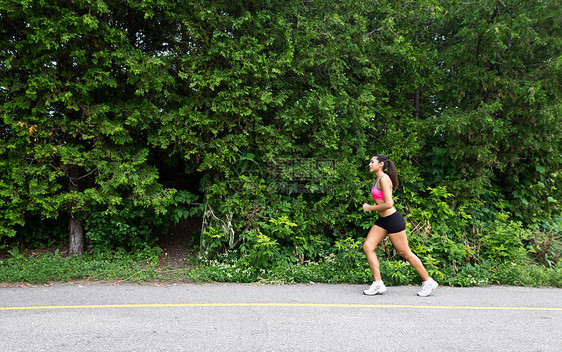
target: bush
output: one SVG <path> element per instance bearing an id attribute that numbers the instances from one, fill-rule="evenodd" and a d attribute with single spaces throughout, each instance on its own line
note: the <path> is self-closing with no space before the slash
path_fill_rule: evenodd
<path id="1" fill-rule="evenodd" d="M 478 239 L 479 248 L 480 248 L 479 254 L 483 259 L 501 263 L 506 262 L 519 262 L 527 260 L 531 246 L 525 246 L 524 243 L 528 242 L 532 237 L 531 231 L 523 228 L 521 222 L 496 220 L 492 223 L 482 225 L 482 232 Z"/>
<path id="2" fill-rule="evenodd" d="M 249 266 L 238 260 L 230 260 L 226 261 L 210 260 L 200 261 L 196 267 L 189 272 L 188 276 L 199 282 L 261 282 L 282 284 L 289 283 L 305 283 L 309 282 L 334 283 L 369 284 L 372 280 L 372 275 L 366 261 L 352 268 L 347 264 L 343 264 L 339 262 L 336 255 L 332 255 L 320 262 L 292 263 L 284 263 L 268 269 L 261 269 Z M 502 264 L 494 267 L 489 261 L 481 264 L 469 264 L 459 270 L 443 269 L 431 275 L 442 285 L 467 287 L 497 284 L 527 286 L 545 286 L 562 287 L 562 264 L 553 269 L 542 266 L 532 265 Z M 406 261 L 394 261 L 381 259 L 381 273 L 386 284 L 390 286 L 407 285 L 419 285 L 421 281 L 414 269 Z"/>
<path id="3" fill-rule="evenodd" d="M 87 222 L 85 235 L 91 248 L 98 247 L 102 250 L 107 250 L 115 248 L 122 248 L 128 250 L 138 250 L 147 247 L 151 247 L 155 245 L 158 238 L 156 234 L 165 232 L 168 221 L 167 217 L 160 214 L 156 214 L 153 210 L 142 208 L 126 207 L 122 209 L 109 212 L 104 212 L 100 211 L 92 213 Z"/>
<path id="4" fill-rule="evenodd" d="M 530 241 L 531 250 L 530 251 L 532 258 L 538 263 L 546 266 L 550 268 L 556 267 L 562 257 L 562 218 L 560 218 L 547 221 L 540 221 L 532 226 L 532 237 Z"/>

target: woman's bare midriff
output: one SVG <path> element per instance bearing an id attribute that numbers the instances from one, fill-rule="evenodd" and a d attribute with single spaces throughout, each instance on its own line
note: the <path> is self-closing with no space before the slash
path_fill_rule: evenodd
<path id="1" fill-rule="evenodd" d="M 391 215 L 396 212 L 396 209 L 393 207 L 390 208 L 382 211 L 378 211 L 379 216 L 382 217 L 386 217 Z M 377 200 L 374 202 L 378 205 L 384 202 L 383 200 Z"/>

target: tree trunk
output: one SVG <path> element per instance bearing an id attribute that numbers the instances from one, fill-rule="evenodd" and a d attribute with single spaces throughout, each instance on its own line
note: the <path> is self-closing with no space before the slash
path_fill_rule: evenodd
<path id="1" fill-rule="evenodd" d="M 75 255 L 82 256 L 84 252 L 84 233 L 82 224 L 80 220 L 71 216 L 69 223 L 69 243 L 70 241 L 69 250 L 69 255 L 73 256 Z"/>
<path id="2" fill-rule="evenodd" d="M 80 219 L 78 218 L 71 212 L 71 217 L 69 223 L 69 255 L 73 256 L 75 255 L 82 256 L 84 252 L 84 232 L 82 224 Z M 77 167 L 70 167 L 68 178 L 69 190 L 70 193 L 75 192 L 79 192 L 80 188 L 77 182 L 77 176 L 79 173 Z"/>

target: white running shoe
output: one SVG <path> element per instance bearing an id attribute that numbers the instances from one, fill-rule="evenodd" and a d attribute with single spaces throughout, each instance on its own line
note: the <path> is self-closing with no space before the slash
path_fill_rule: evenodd
<path id="1" fill-rule="evenodd" d="M 375 282 L 374 281 L 368 290 L 365 290 L 362 292 L 366 295 L 372 295 L 383 294 L 387 289 L 383 282 L 379 284 Z"/>
<path id="2" fill-rule="evenodd" d="M 422 283 L 421 291 L 416 294 L 421 297 L 426 297 L 430 295 L 438 286 L 437 282 L 430 278 L 430 279 Z"/>

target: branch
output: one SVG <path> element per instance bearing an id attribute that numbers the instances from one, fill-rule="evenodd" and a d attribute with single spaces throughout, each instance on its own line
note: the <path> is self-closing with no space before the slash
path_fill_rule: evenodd
<path id="1" fill-rule="evenodd" d="M 70 182 L 75 186 L 77 186 L 77 184 L 73 181 L 77 181 L 85 178 L 89 176 L 95 172 L 96 170 L 97 172 L 97 167 L 95 167 L 89 172 L 79 177 L 72 177 L 66 172 L 65 172 Z"/>
<path id="2" fill-rule="evenodd" d="M 413 0 L 408 3 L 400 10 L 396 13 L 390 19 L 394 20 L 394 19 L 410 6 L 411 3 L 412 5 Z M 377 32 L 382 30 L 385 26 L 385 24 L 377 29 L 374 30 L 366 34 L 366 36 L 370 36 Z M 397 33 L 392 32 L 395 34 Z"/>

